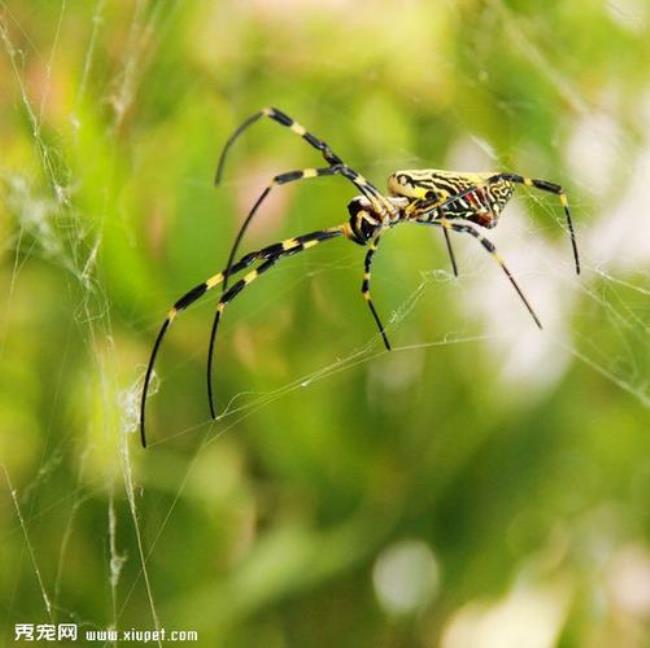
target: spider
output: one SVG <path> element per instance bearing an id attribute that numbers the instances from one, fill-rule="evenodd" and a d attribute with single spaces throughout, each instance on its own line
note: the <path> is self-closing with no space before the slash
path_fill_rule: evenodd
<path id="1" fill-rule="evenodd" d="M 441 228 L 444 235 L 453 271 L 457 276 L 457 267 L 449 235 L 450 231 L 467 234 L 475 238 L 500 266 L 537 326 L 542 329 L 541 322 L 491 241 L 484 237 L 475 227 L 495 228 L 501 213 L 513 194 L 515 185 L 522 185 L 557 195 L 564 209 L 574 257 L 576 272 L 581 273 L 575 235 L 566 194 L 561 186 L 545 180 L 528 178 L 518 174 L 494 172 L 472 173 L 425 169 L 396 171 L 388 177 L 388 194 L 383 194 L 369 181 L 349 166 L 323 141 L 308 131 L 291 117 L 276 108 L 267 107 L 245 120 L 227 140 L 218 162 L 215 184 L 220 182 L 227 154 L 236 139 L 253 123 L 265 117 L 289 129 L 322 154 L 327 166 L 290 171 L 275 176 L 256 201 L 237 234 L 224 270 L 194 287 L 176 301 L 164 321 L 155 341 L 147 367 L 141 399 L 140 420 L 141 443 L 146 448 L 145 423 L 146 399 L 156 357 L 165 334 L 178 313 L 192 304 L 214 287 L 221 285 L 222 291 L 216 310 L 210 336 L 207 366 L 207 386 L 211 417 L 216 418 L 212 385 L 212 361 L 217 332 L 226 305 L 264 273 L 271 269 L 279 260 L 311 248 L 325 241 L 342 237 L 367 248 L 361 291 L 388 351 L 391 347 L 386 331 L 371 298 L 370 287 L 372 261 L 384 232 L 403 221 Z M 339 225 L 286 239 L 247 254 L 235 262 L 236 254 L 244 234 L 262 203 L 274 187 L 296 181 L 332 175 L 342 176 L 360 192 L 348 202 L 349 220 Z M 260 264 L 229 287 L 229 277 L 249 267 L 256 262 Z"/>

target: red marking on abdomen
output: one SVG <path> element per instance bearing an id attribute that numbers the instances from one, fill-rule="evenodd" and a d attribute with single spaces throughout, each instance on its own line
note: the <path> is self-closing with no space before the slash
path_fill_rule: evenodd
<path id="1" fill-rule="evenodd" d="M 475 208 L 481 208 L 485 209 L 487 205 L 486 204 L 486 198 L 483 189 L 479 187 L 473 190 L 473 191 L 466 195 L 468 202 Z"/>
<path id="2" fill-rule="evenodd" d="M 485 193 L 482 188 L 478 187 L 465 196 L 467 200 L 474 211 L 474 213 L 468 220 L 472 221 L 481 226 L 489 228 L 493 225 L 495 218 L 488 205 Z"/>
<path id="3" fill-rule="evenodd" d="M 494 215 L 489 211 L 477 211 L 474 217 L 470 219 L 480 225 L 487 228 L 491 227 L 494 221 Z"/>

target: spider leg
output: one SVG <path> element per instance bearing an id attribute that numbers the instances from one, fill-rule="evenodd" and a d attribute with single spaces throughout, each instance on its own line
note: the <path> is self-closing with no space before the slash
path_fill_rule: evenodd
<path id="1" fill-rule="evenodd" d="M 212 418 L 216 420 L 216 412 L 214 404 L 212 381 L 212 371 L 215 341 L 221 319 L 226 305 L 234 299 L 243 289 L 254 281 L 262 274 L 267 271 L 282 257 L 298 253 L 313 247 L 326 240 L 345 234 L 346 230 L 346 224 L 339 226 L 297 237 L 288 239 L 278 244 L 278 254 L 268 254 L 263 263 L 243 277 L 222 294 L 217 307 L 211 331 L 209 344 L 207 366 L 207 385 L 210 410 Z"/>
<path id="2" fill-rule="evenodd" d="M 215 177 L 215 185 L 220 183 L 227 155 L 231 147 L 239 136 L 252 124 L 262 117 L 266 117 L 288 128 L 294 133 L 300 136 L 309 144 L 320 152 L 327 163 L 331 166 L 340 165 L 348 170 L 348 174 L 343 173 L 357 188 L 362 193 L 368 197 L 381 212 L 393 212 L 393 207 L 375 186 L 358 173 L 346 165 L 341 158 L 332 151 L 328 144 L 311 133 L 295 120 L 278 109 L 271 107 L 266 107 L 248 118 L 238 127 L 228 140 L 220 156 Z"/>
<path id="3" fill-rule="evenodd" d="M 162 342 L 169 327 L 179 312 L 185 309 L 202 297 L 207 292 L 224 282 L 225 272 L 220 272 L 194 287 L 177 300 L 168 313 L 158 333 L 150 356 L 145 375 L 140 406 L 140 431 L 142 446 L 146 447 L 145 423 L 146 399 L 153 372 L 155 361 Z M 230 268 L 231 275 L 248 267 L 258 260 L 277 259 L 284 256 L 288 256 L 313 246 L 322 241 L 344 234 L 345 225 L 286 240 L 247 254 Z"/>
<path id="4" fill-rule="evenodd" d="M 456 223 L 448 220 L 435 220 L 433 221 L 423 220 L 416 221 L 428 225 L 434 225 L 449 230 L 469 234 L 478 240 L 484 248 L 501 267 L 538 327 L 542 330 L 542 325 L 538 317 L 503 260 L 497 252 L 493 243 L 473 227 L 467 224 Z"/>
<path id="5" fill-rule="evenodd" d="M 571 241 L 576 271 L 579 275 L 581 270 L 575 233 L 565 191 L 561 186 L 545 180 L 528 178 L 517 174 L 509 173 L 500 173 L 489 177 L 483 186 L 486 186 L 504 180 L 530 187 L 536 188 L 542 191 L 548 192 L 558 195 L 564 210 Z M 431 203 L 430 208 L 441 209 L 476 191 L 477 187 L 473 186 L 463 191 L 453 195 L 440 204 Z"/>
<path id="6" fill-rule="evenodd" d="M 266 117 L 289 129 L 294 133 L 300 136 L 309 144 L 320 152 L 327 163 L 331 165 L 343 164 L 342 159 L 332 151 L 330 147 L 323 141 L 309 132 L 302 126 L 292 118 L 276 108 L 266 107 L 265 108 L 246 119 L 234 132 L 227 141 L 221 154 L 219 159 L 215 176 L 215 185 L 221 181 L 226 158 L 231 147 L 241 134 L 251 125 L 262 117 Z"/>
<path id="7" fill-rule="evenodd" d="M 385 328 L 374 305 L 370 291 L 371 269 L 372 262 L 379 245 L 380 239 L 380 234 L 368 243 L 368 250 L 365 256 L 364 263 L 364 274 L 361 289 L 362 294 L 368 305 L 374 320 L 381 334 L 386 350 L 391 351 L 391 346 Z M 443 231 L 455 276 L 458 276 L 456 262 L 447 227 L 443 227 Z"/>
<path id="8" fill-rule="evenodd" d="M 560 185 L 544 180 L 525 177 L 512 173 L 502 173 L 489 179 L 494 182 L 500 179 L 508 180 L 512 182 L 535 188 L 542 191 L 552 193 L 558 196 L 563 207 L 565 214 L 571 242 L 574 258 L 576 273 L 580 274 L 581 269 L 574 229 L 570 212 L 566 193 Z"/>
<path id="9" fill-rule="evenodd" d="M 391 351 L 391 346 L 384 327 L 373 303 L 370 292 L 371 267 L 372 261 L 380 240 L 380 236 L 377 236 L 370 244 L 364 260 L 364 273 L 361 292 L 369 307 L 373 317 L 381 334 L 385 346 L 387 350 Z"/>
<path id="10" fill-rule="evenodd" d="M 448 228 L 443 227 L 443 232 L 446 246 L 452 267 L 453 273 L 455 277 L 458 277 L 458 270 L 456 261 L 455 256 L 451 242 Z"/>
<path id="11" fill-rule="evenodd" d="M 410 220 L 412 213 L 416 210 L 420 210 L 424 209 L 424 214 L 415 222 L 423 222 L 424 217 L 435 218 L 435 213 L 434 209 L 440 209 L 440 219 L 444 221 L 444 206 L 448 205 L 451 201 L 447 200 L 439 206 L 434 202 L 425 200 L 424 204 L 418 203 L 413 203 L 410 207 L 406 209 L 407 215 L 403 220 Z M 443 227 L 443 233 L 447 251 L 451 264 L 454 276 L 458 278 L 458 268 L 448 229 Z"/>
<path id="12" fill-rule="evenodd" d="M 262 192 L 247 215 L 238 232 L 230 252 L 226 266 L 222 293 L 228 288 L 228 280 L 230 269 L 244 235 L 259 208 L 274 187 L 292 182 L 324 176 L 340 175 L 349 180 L 375 205 L 376 199 L 367 180 L 342 163 L 331 166 L 322 168 L 311 168 L 291 171 L 276 175 L 268 186 Z M 378 210 L 382 207 L 377 205 Z"/>

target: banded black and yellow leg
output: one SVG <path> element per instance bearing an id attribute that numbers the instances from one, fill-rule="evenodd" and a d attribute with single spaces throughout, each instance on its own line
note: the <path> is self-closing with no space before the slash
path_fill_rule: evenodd
<path id="1" fill-rule="evenodd" d="M 146 399 L 155 363 L 159 349 L 169 327 L 179 313 L 198 300 L 210 290 L 224 282 L 225 271 L 214 275 L 202 283 L 195 286 L 175 302 L 164 321 L 157 335 L 147 367 L 143 387 L 140 408 L 140 430 L 142 446 L 146 447 L 145 423 Z M 345 225 L 318 231 L 302 236 L 288 239 L 247 254 L 230 268 L 231 274 L 244 270 L 258 260 L 277 259 L 294 254 L 314 246 L 323 241 L 344 235 L 345 231 Z"/>
<path id="2" fill-rule="evenodd" d="M 467 224 L 458 223 L 445 220 L 439 221 L 418 221 L 427 224 L 433 225 L 457 232 L 469 234 L 478 240 L 484 248 L 500 266 L 506 275 L 538 327 L 542 330 L 542 325 L 535 312 L 520 288 L 514 278 L 501 256 L 497 253 L 496 248 L 493 243 L 473 227 Z"/>
<path id="3" fill-rule="evenodd" d="M 246 119 L 235 131 L 227 141 L 219 160 L 215 177 L 215 184 L 220 183 L 228 151 L 239 136 L 251 125 L 262 117 L 266 117 L 287 128 L 292 132 L 303 138 L 308 144 L 320 152 L 325 160 L 330 166 L 341 165 L 347 168 L 351 173 L 351 179 L 360 191 L 369 197 L 375 206 L 380 208 L 380 212 L 386 211 L 392 214 L 392 206 L 375 186 L 345 164 L 341 158 L 332 151 L 328 144 L 308 131 L 294 119 L 276 108 L 267 107 Z"/>
<path id="4" fill-rule="evenodd" d="M 273 257 L 264 261 L 258 268 L 251 271 L 242 279 L 233 284 L 221 297 L 217 307 L 211 330 L 207 366 L 207 383 L 208 395 L 211 417 L 216 420 L 216 412 L 214 402 L 212 383 L 212 372 L 214 348 L 215 343 L 221 318 L 227 304 L 231 301 L 248 285 L 249 285 L 265 272 L 269 270 L 278 261 L 280 257 Z"/>
<path id="5" fill-rule="evenodd" d="M 331 165 L 339 164 L 343 164 L 342 159 L 332 151 L 330 147 L 322 140 L 310 133 L 301 125 L 292 118 L 276 108 L 270 107 L 266 107 L 248 118 L 236 129 L 226 142 L 219 159 L 215 176 L 215 185 L 220 183 L 223 174 L 223 170 L 228 153 L 233 144 L 246 129 L 261 118 L 266 117 L 287 128 L 304 139 L 309 144 L 320 152 L 327 163 Z"/>
<path id="6" fill-rule="evenodd" d="M 564 210 L 571 241 L 574 258 L 576 273 L 579 274 L 581 270 L 574 229 L 568 203 L 568 199 L 565 191 L 560 185 L 541 179 L 528 178 L 515 173 L 502 173 L 490 178 L 490 182 L 495 182 L 501 179 L 508 180 L 529 187 L 533 187 L 539 190 L 557 195 Z"/>
<path id="7" fill-rule="evenodd" d="M 370 244 L 364 260 L 364 273 L 361 290 L 363 296 L 369 307 L 373 317 L 381 334 L 385 346 L 387 350 L 391 351 L 391 346 L 386 333 L 382 322 L 373 303 L 370 291 L 371 269 L 372 261 L 379 244 L 380 238 L 378 235 Z"/>
<path id="8" fill-rule="evenodd" d="M 338 164 L 328 167 L 296 170 L 276 175 L 260 195 L 247 215 L 238 232 L 232 247 L 226 264 L 225 277 L 223 284 L 223 293 L 228 289 L 228 278 L 231 272 L 229 268 L 233 262 L 243 237 L 259 208 L 274 187 L 292 182 L 324 176 L 340 175 L 351 181 L 363 192 L 367 189 L 366 181 L 353 170 L 342 164 Z M 363 193 L 369 199 L 373 198 L 369 193 Z"/>
<path id="9" fill-rule="evenodd" d="M 484 184 L 485 186 L 497 183 L 504 180 L 558 195 L 564 211 L 570 236 L 576 271 L 579 275 L 581 270 L 575 233 L 569 208 L 567 195 L 563 188 L 559 185 L 545 180 L 528 178 L 514 173 L 500 173 L 489 177 Z M 475 185 L 466 190 L 451 196 L 442 203 L 438 204 L 431 203 L 432 209 L 440 210 L 466 196 L 475 192 L 477 188 Z"/>
<path id="10" fill-rule="evenodd" d="M 226 291 L 222 295 L 216 311 L 211 332 L 208 352 L 207 371 L 207 387 L 210 410 L 212 418 L 216 418 L 216 412 L 214 404 L 212 381 L 212 369 L 215 343 L 219 325 L 226 304 L 236 297 L 244 288 L 273 266 L 279 259 L 311 248 L 326 240 L 342 235 L 346 232 L 346 224 L 336 227 L 293 238 L 288 239 L 276 245 L 278 250 L 276 255 L 269 254 L 266 259 L 257 269 L 252 271 L 234 284 Z"/>

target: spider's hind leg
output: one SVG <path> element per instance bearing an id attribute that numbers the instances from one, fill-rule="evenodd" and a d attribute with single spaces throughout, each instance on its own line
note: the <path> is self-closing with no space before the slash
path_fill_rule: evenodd
<path id="1" fill-rule="evenodd" d="M 566 220 L 573 252 L 576 274 L 580 274 L 581 268 L 577 246 L 576 238 L 566 193 L 562 186 L 545 180 L 525 177 L 518 174 L 510 173 L 501 173 L 489 179 L 490 184 L 502 179 L 553 194 L 559 197 L 560 202 L 564 210 Z"/>
<path id="2" fill-rule="evenodd" d="M 222 301 L 226 298 L 230 300 L 258 275 L 282 257 L 291 255 L 314 246 L 321 242 L 346 234 L 346 224 L 337 226 L 278 242 L 247 254 L 229 268 L 230 273 L 236 273 L 249 267 L 256 261 L 263 261 L 257 270 L 250 273 L 237 283 L 222 296 Z M 178 314 L 197 301 L 213 288 L 223 283 L 227 272 L 222 271 L 195 286 L 177 300 L 168 313 L 157 335 L 146 369 L 140 404 L 140 429 L 141 441 L 143 448 L 147 446 L 145 427 L 146 401 L 156 359 L 163 341 L 170 326 Z M 273 261 L 263 270 L 262 268 L 268 261 Z"/>

